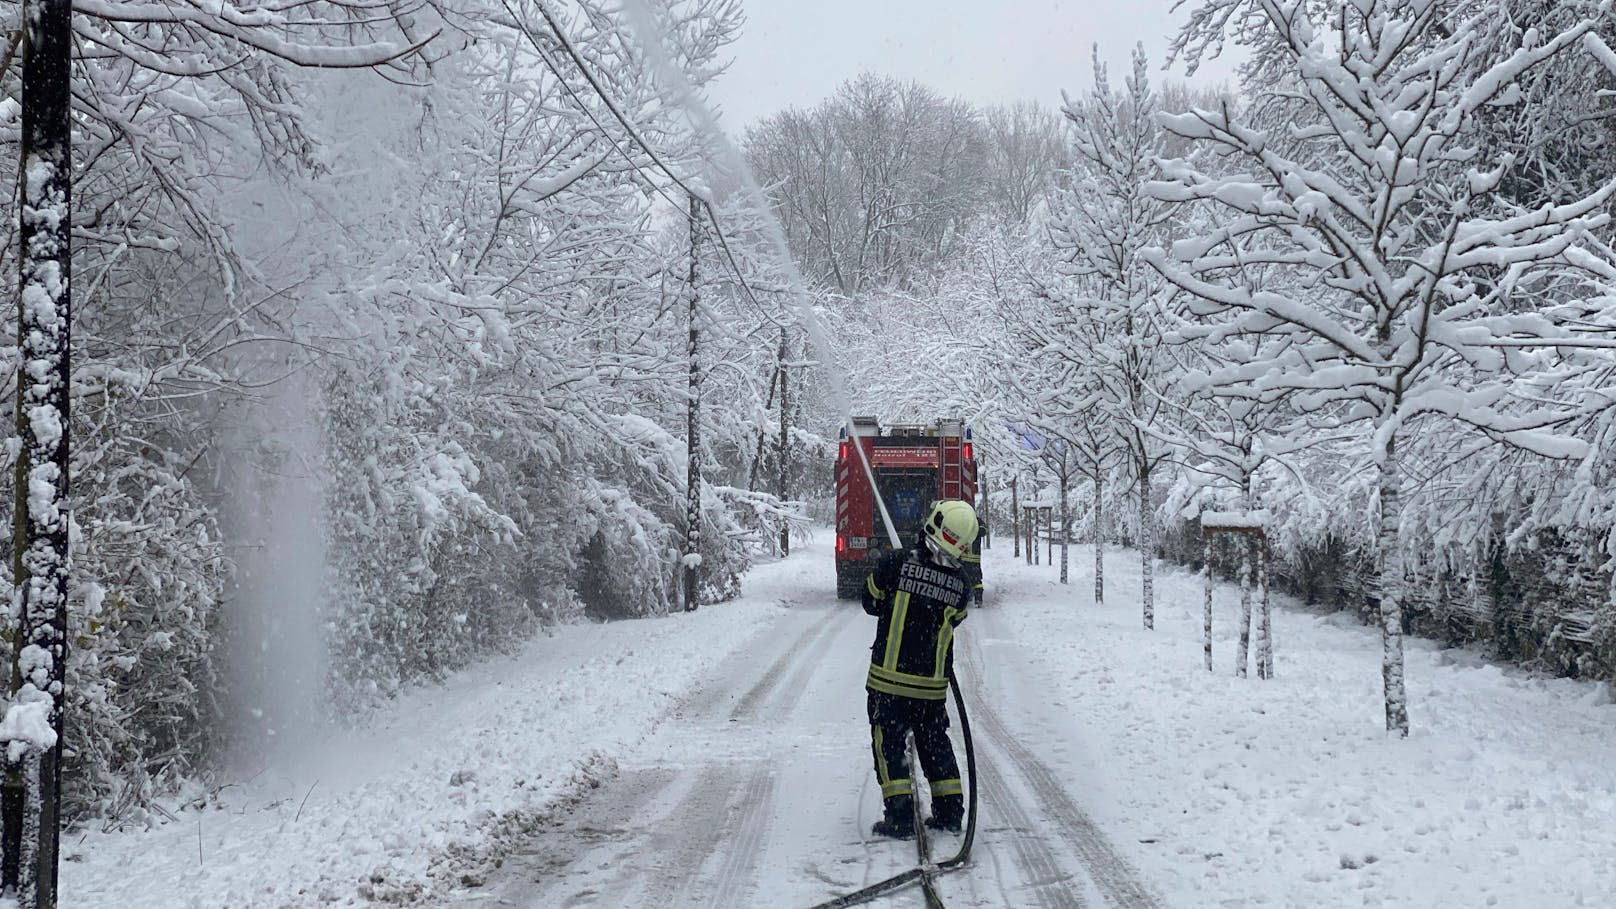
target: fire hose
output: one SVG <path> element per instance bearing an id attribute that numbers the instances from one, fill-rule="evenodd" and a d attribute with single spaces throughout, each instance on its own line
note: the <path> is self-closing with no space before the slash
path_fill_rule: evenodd
<path id="1" fill-rule="evenodd" d="M 967 822 L 960 848 L 953 857 L 933 863 L 929 855 L 929 846 L 920 812 L 920 799 L 913 800 L 918 862 L 916 867 L 855 891 L 815 905 L 809 909 L 842 909 L 863 904 L 918 882 L 924 894 L 928 909 L 942 909 L 943 904 L 934 887 L 933 880 L 938 875 L 963 868 L 969 861 L 978 819 L 978 797 L 977 772 L 973 744 L 968 717 L 959 685 L 951 666 L 948 677 L 964 741 L 966 760 L 966 781 L 968 792 Z M 917 765 L 911 740 L 909 744 L 911 773 Z"/>

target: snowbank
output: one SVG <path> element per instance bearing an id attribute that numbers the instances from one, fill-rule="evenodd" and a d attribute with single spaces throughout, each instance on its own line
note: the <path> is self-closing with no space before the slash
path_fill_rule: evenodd
<path id="1" fill-rule="evenodd" d="M 774 616 L 769 571 L 783 566 L 764 566 L 752 586 L 763 594 L 664 618 L 565 628 L 532 642 L 518 654 L 465 670 L 440 687 L 417 690 L 401 698 L 364 730 L 338 731 L 292 763 L 271 767 L 255 779 L 226 788 L 207 809 L 174 810 L 175 820 L 148 830 L 66 837 L 61 877 L 64 906 L 146 909 L 363 905 L 428 897 L 443 881 L 478 874 L 483 858 L 499 841 L 514 838 L 559 803 L 590 787 L 641 740 L 695 683 Z"/>

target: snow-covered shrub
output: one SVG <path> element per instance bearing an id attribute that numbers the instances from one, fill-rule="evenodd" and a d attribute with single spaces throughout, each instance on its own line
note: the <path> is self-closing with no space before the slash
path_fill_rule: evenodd
<path id="1" fill-rule="evenodd" d="M 578 572 L 568 579 L 592 616 L 603 619 L 627 618 L 665 613 L 673 608 L 679 595 L 676 577 L 676 533 L 666 507 L 662 517 L 645 508 L 625 491 L 587 477 L 579 479 L 582 493 L 575 519 L 585 542 L 578 556 Z"/>
<path id="2" fill-rule="evenodd" d="M 217 610 L 229 569 L 211 512 L 182 474 L 184 465 L 115 443 L 78 453 L 79 479 L 88 493 L 77 510 L 76 580 L 70 605 L 69 696 L 73 735 L 66 777 L 67 817 L 80 817 L 111 801 L 144 800 L 165 792 L 203 768 L 221 734 L 221 677 L 216 660 Z"/>
<path id="3" fill-rule="evenodd" d="M 385 369 L 372 376 L 343 372 L 325 387 L 323 438 L 330 598 L 327 620 L 334 697 L 350 706 L 396 691 L 402 683 L 436 677 L 464 663 L 487 620 L 472 623 L 469 618 L 509 600 L 517 579 L 504 569 L 514 562 L 515 523 L 492 508 L 478 491 L 480 468 L 461 443 L 442 401 L 431 394 L 400 395 L 382 379 Z M 488 558 L 502 550 L 513 557 L 502 560 Z"/>
<path id="4" fill-rule="evenodd" d="M 181 390 L 209 386 L 217 377 L 165 349 L 165 337 L 197 316 L 196 298 L 171 282 L 174 274 L 138 252 L 127 255 L 126 270 L 141 279 L 135 286 L 162 287 L 169 291 L 167 312 L 154 308 L 139 289 L 108 290 L 84 300 L 76 319 L 71 465 L 72 579 L 68 602 L 67 731 L 63 818 L 72 823 L 97 812 L 143 802 L 204 769 L 221 737 L 222 675 L 218 652 L 219 604 L 232 572 L 207 480 L 211 460 L 206 412 L 185 403 Z M 4 419 L 13 426 L 14 391 L 3 396 Z M 10 478 L 17 450 L 8 444 L 1 459 Z M 86 261 L 99 263 L 101 250 L 89 245 L 78 252 Z M 11 521 L 6 521 L 0 537 L 8 554 L 13 544 Z M 11 559 L 0 570 L 9 582 Z"/>

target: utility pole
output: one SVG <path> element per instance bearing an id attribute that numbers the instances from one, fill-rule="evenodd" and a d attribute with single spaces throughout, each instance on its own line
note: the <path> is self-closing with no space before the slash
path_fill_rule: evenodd
<path id="1" fill-rule="evenodd" d="M 693 611 L 698 607 L 701 573 L 700 537 L 702 473 L 700 455 L 700 387 L 698 270 L 701 235 L 701 201 L 692 193 L 689 202 L 689 232 L 690 254 L 687 290 L 688 302 L 688 331 L 687 474 L 686 535 L 683 560 L 683 598 L 685 611 Z"/>
<path id="2" fill-rule="evenodd" d="M 779 439 L 777 497 L 783 503 L 787 498 L 788 461 L 787 457 L 789 450 L 789 394 L 787 358 L 788 353 L 786 328 L 783 323 L 780 329 L 779 364 L 778 375 L 780 396 Z M 780 533 L 780 550 L 782 556 L 789 555 L 790 543 L 790 531 L 788 526 L 782 526 Z"/>
<path id="3" fill-rule="evenodd" d="M 18 375 L 17 430 L 21 445 L 15 475 L 13 628 L 8 629 L 12 652 L 7 719 L 16 731 L 6 742 L 7 762 L 0 788 L 0 893 L 14 898 L 23 909 L 53 909 L 56 905 L 65 684 L 69 550 L 68 480 L 70 425 L 70 273 L 71 103 L 70 98 L 71 0 L 23 0 L 19 341 L 21 368 Z"/>

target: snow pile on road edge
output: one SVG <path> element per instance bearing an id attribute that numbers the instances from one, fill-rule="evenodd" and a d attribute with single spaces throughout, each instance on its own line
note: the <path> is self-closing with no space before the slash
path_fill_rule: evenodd
<path id="1" fill-rule="evenodd" d="M 526 645 L 519 653 L 465 669 L 441 686 L 418 689 L 398 698 L 361 730 L 333 730 L 327 741 L 245 783 L 225 789 L 206 809 L 173 809 L 173 820 L 150 829 L 107 834 L 96 831 L 66 839 L 62 872 L 63 904 L 148 909 L 364 904 L 369 901 L 410 902 L 429 897 L 443 886 L 473 882 L 483 863 L 530 824 L 611 773 L 615 760 L 641 741 L 716 664 L 743 644 L 777 611 L 764 597 L 749 598 L 662 618 L 561 628 Z"/>

